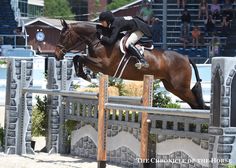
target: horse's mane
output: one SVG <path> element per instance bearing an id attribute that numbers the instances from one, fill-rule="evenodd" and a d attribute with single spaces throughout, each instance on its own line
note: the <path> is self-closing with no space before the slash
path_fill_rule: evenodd
<path id="1" fill-rule="evenodd" d="M 93 30 L 91 31 L 96 32 L 96 26 L 98 25 L 102 25 L 99 23 L 88 21 L 79 21 L 75 23 L 72 23 L 69 25 L 77 27 L 78 26 L 82 28 L 84 28 L 88 30 Z"/>

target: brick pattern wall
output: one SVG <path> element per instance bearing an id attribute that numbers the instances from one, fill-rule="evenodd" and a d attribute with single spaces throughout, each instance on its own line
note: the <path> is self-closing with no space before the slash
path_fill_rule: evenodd
<path id="1" fill-rule="evenodd" d="M 32 111 L 32 94 L 23 95 L 21 87 L 28 87 L 32 86 L 32 77 L 33 63 L 33 59 L 29 59 L 24 62 L 24 67 L 21 59 L 12 59 L 8 65 L 8 71 L 7 78 L 8 76 L 7 90 L 6 94 L 9 99 L 6 102 L 6 121 L 6 125 L 5 148 L 5 152 L 9 154 L 16 154 L 25 153 L 32 154 L 33 152 L 31 148 L 31 129 L 32 125 L 31 121 Z M 23 105 L 23 99 L 25 103 Z"/>

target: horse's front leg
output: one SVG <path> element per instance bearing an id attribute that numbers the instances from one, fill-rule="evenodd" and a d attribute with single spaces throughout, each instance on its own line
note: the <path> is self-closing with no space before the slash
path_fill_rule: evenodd
<path id="1" fill-rule="evenodd" d="M 75 56 L 73 59 L 74 66 L 75 70 L 76 76 L 80 77 L 88 81 L 91 81 L 91 79 L 90 75 L 85 73 L 83 69 L 84 59 L 85 59 L 84 56 Z"/>

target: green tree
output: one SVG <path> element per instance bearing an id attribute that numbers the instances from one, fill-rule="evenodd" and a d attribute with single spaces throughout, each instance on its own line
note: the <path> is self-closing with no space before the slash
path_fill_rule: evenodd
<path id="1" fill-rule="evenodd" d="M 35 136 L 46 136 L 48 129 L 48 120 L 47 103 L 47 98 L 45 95 L 42 101 L 39 96 L 36 96 L 37 103 L 35 108 L 33 108 L 32 119 L 32 135 Z"/>
<path id="2" fill-rule="evenodd" d="M 136 1 L 134 0 L 112 0 L 112 1 L 107 7 L 108 10 L 111 10 L 116 9 L 130 3 Z"/>
<path id="3" fill-rule="evenodd" d="M 46 0 L 44 1 L 45 5 L 44 12 L 44 16 L 45 16 L 53 18 L 58 18 L 58 17 L 66 19 L 74 19 L 73 15 L 74 15 L 71 10 L 69 3 L 67 0 Z"/>

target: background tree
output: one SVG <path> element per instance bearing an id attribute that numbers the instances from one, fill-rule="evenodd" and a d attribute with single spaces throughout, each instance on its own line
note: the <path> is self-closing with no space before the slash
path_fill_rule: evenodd
<path id="1" fill-rule="evenodd" d="M 50 17 L 53 18 L 57 18 L 72 19 L 72 20 L 74 19 L 74 15 L 71 10 L 71 8 L 68 1 L 66 0 L 45 0 L 44 3 L 45 3 L 44 12 L 44 16 Z"/>
<path id="2" fill-rule="evenodd" d="M 136 1 L 134 0 L 112 0 L 112 1 L 107 7 L 108 10 L 111 10 L 116 9 L 130 3 Z"/>

